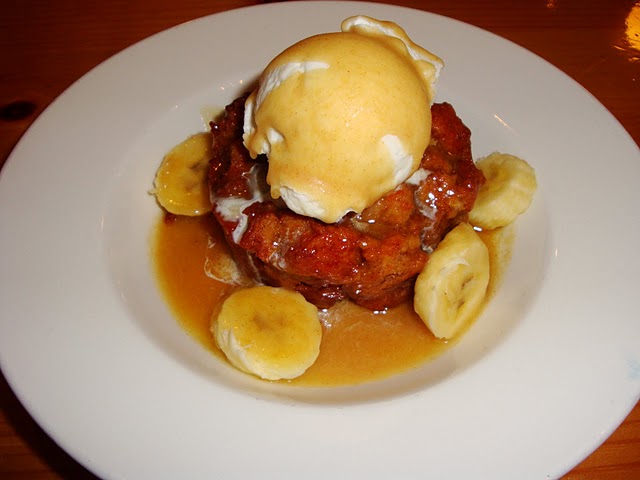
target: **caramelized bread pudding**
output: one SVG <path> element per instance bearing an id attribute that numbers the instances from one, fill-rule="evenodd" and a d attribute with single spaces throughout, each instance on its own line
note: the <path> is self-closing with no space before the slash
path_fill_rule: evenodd
<path id="1" fill-rule="evenodd" d="M 213 151 L 208 178 L 214 215 L 222 228 L 235 259 L 245 272 L 257 282 L 298 291 L 309 301 L 320 308 L 327 308 L 341 300 L 348 299 L 370 310 L 382 310 L 393 307 L 411 298 L 416 277 L 423 269 L 430 254 L 449 231 L 458 224 L 466 221 L 484 178 L 472 160 L 470 133 L 449 103 L 432 104 L 431 140 L 421 160 L 419 169 L 406 181 L 386 194 L 360 213 L 349 212 L 336 223 L 329 224 L 291 211 L 281 200 L 271 198 L 266 180 L 268 161 L 264 154 L 252 159 L 243 143 L 243 124 L 246 95 L 229 104 L 219 121 L 210 123 L 213 136 Z"/>

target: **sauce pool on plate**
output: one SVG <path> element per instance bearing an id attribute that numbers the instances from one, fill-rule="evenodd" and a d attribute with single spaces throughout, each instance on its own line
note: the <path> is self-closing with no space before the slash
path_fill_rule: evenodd
<path id="1" fill-rule="evenodd" d="M 312 386 L 327 386 L 350 385 L 381 379 L 409 370 L 440 354 L 456 341 L 439 340 L 432 335 L 414 311 L 411 303 L 405 303 L 384 313 L 375 313 L 348 302 L 342 302 L 329 309 L 320 311 L 323 333 L 319 356 L 314 364 L 301 376 L 288 382 L 294 384 Z M 152 257 L 159 286 L 169 306 L 180 325 L 204 347 L 225 362 L 224 354 L 217 346 L 210 331 L 211 317 L 224 299 L 236 288 L 219 281 L 209 274 L 212 265 L 231 261 L 222 233 L 211 214 L 197 217 L 165 216 L 157 222 L 152 237 Z M 509 230 L 501 229 L 480 234 L 489 249 L 491 262 L 491 278 L 486 302 L 495 291 L 502 271 L 508 262 L 511 234 Z"/>

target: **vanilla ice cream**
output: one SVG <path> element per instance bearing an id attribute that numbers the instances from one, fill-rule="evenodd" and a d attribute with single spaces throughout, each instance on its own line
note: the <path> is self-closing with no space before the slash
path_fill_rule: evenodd
<path id="1" fill-rule="evenodd" d="M 417 169 L 430 139 L 431 119 L 430 107 L 435 95 L 435 85 L 443 64 L 439 58 L 412 42 L 404 31 L 394 23 L 379 21 L 363 15 L 343 20 L 340 32 L 316 35 L 294 44 L 272 60 L 261 75 L 258 88 L 246 100 L 243 140 L 252 157 L 265 153 L 269 161 L 267 180 L 273 198 L 281 198 L 292 211 L 330 223 L 336 222 L 350 211 L 360 212 L 410 177 Z"/>

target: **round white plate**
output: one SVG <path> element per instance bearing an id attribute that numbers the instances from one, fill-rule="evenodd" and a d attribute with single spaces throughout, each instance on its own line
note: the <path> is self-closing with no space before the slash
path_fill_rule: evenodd
<path id="1" fill-rule="evenodd" d="M 63 448 L 99 476 L 114 478 L 352 478 L 360 475 L 372 478 L 547 478 L 561 475 L 596 448 L 616 428 L 637 401 L 640 390 L 640 328 L 637 305 L 640 233 L 638 218 L 640 157 L 637 146 L 608 112 L 575 82 L 536 56 L 487 32 L 446 18 L 404 8 L 357 2 L 292 2 L 231 11 L 184 24 L 132 46 L 84 76 L 45 111 L 16 147 L 0 176 L 0 361 L 5 376 L 30 413 Z M 471 129 L 476 158 L 497 149 L 524 157 L 537 169 L 540 186 L 531 209 L 518 220 L 513 260 L 498 296 L 462 341 L 435 362 L 387 381 L 337 389 L 305 389 L 270 384 L 242 375 L 210 355 L 176 325 L 156 287 L 149 259 L 149 233 L 160 211 L 147 191 L 164 152 L 189 134 L 207 128 L 201 117 L 203 110 L 222 107 L 250 85 L 271 57 L 293 42 L 314 33 L 338 30 L 342 19 L 355 13 L 399 22 L 413 39 L 446 60 L 437 100 L 451 102 Z"/>

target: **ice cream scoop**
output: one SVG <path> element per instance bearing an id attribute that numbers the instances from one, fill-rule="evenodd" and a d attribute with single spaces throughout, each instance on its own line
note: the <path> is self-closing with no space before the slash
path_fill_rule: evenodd
<path id="1" fill-rule="evenodd" d="M 363 16 L 355 16 L 342 21 L 341 32 L 321 34 L 304 39 L 283 51 L 270 62 L 260 77 L 258 87 L 246 100 L 243 140 L 252 158 L 264 153 L 268 158 L 267 180 L 273 198 L 282 198 L 289 208 L 297 213 L 333 224 L 351 210 L 358 213 L 411 176 L 417 169 L 430 139 L 431 119 L 430 107 L 435 95 L 435 85 L 443 64 L 442 60 L 411 41 L 405 32 L 396 24 Z"/>

